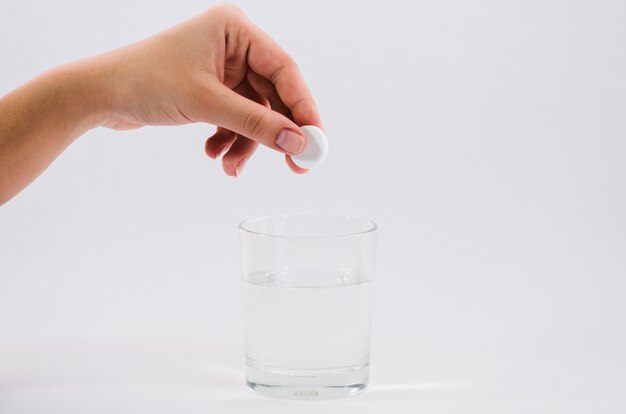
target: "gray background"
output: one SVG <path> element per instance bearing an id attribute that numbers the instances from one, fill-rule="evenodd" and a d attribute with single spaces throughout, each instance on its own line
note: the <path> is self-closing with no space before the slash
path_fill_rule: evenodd
<path id="1" fill-rule="evenodd" d="M 625 306 L 626 244 L 626 3 L 619 1 L 384 1 L 240 1 L 243 10 L 294 55 L 316 98 L 332 144 L 328 162 L 304 177 L 290 173 L 280 155 L 261 147 L 238 180 L 223 175 L 220 165 L 204 156 L 203 144 L 214 128 L 206 125 L 150 128 L 126 132 L 96 129 L 79 139 L 40 178 L 0 210 L 0 413 L 105 412 L 367 412 L 623 412 L 626 362 Z M 352 400 L 316 404 L 273 401 L 256 396 L 243 385 L 243 346 L 237 225 L 243 218 L 277 212 L 347 214 L 372 219 L 380 226 L 370 391 Z M 0 8 L 0 94 L 4 94 L 49 67 L 123 45 L 166 28 L 209 7 L 210 1 L 48 1 L 3 2 Z"/>

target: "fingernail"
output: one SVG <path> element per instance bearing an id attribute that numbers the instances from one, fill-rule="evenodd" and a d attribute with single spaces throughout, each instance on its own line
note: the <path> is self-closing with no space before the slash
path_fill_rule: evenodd
<path id="1" fill-rule="evenodd" d="M 219 148 L 216 152 L 216 154 L 215 158 L 218 158 L 228 151 L 229 147 L 229 145 L 227 144 L 220 146 Z"/>
<path id="2" fill-rule="evenodd" d="M 236 170 L 235 168 L 236 177 L 238 177 L 244 168 L 249 158 L 248 155 L 241 160 L 239 162 L 237 165 Z"/>
<path id="3" fill-rule="evenodd" d="M 285 128 L 283 128 L 278 134 L 275 140 L 275 144 L 279 147 L 288 152 L 292 154 L 298 154 L 304 150 L 305 144 L 305 140 L 304 136 L 293 131 Z"/>

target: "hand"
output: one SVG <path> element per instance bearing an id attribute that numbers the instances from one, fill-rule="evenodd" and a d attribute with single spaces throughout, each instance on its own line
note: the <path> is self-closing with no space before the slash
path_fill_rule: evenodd
<path id="1" fill-rule="evenodd" d="M 222 161 L 224 170 L 228 175 L 237 176 L 259 143 L 285 154 L 287 163 L 295 173 L 307 171 L 296 166 L 288 155 L 301 152 L 306 142 L 298 125 L 310 124 L 321 127 L 321 121 L 310 93 L 293 60 L 271 39 L 253 24 L 235 6 L 221 5 L 168 30 L 140 42 L 94 57 L 60 66 L 41 75 L 0 98 L 0 205 L 9 200 L 41 174 L 60 153 L 91 128 L 102 126 L 118 129 L 137 128 L 146 125 L 175 125 L 196 122 L 210 123 L 218 126 L 217 132 L 206 141 L 206 152 L 212 159 L 224 154 Z"/>
<path id="2" fill-rule="evenodd" d="M 230 5 L 219 5 L 196 17 L 147 39 L 92 59 L 99 74 L 107 81 L 106 103 L 98 122 L 104 126 L 116 129 L 127 129 L 150 125 L 174 125 L 201 122 L 218 125 L 216 133 L 207 139 L 205 149 L 209 157 L 216 158 L 223 154 L 222 162 L 225 173 L 231 176 L 237 176 L 258 145 L 262 144 L 286 154 L 286 162 L 295 173 L 307 171 L 296 166 L 288 155 L 300 153 L 304 148 L 305 140 L 298 126 L 308 124 L 321 127 L 321 121 L 311 95 L 294 61 L 272 39 L 253 24 L 237 7 Z"/>

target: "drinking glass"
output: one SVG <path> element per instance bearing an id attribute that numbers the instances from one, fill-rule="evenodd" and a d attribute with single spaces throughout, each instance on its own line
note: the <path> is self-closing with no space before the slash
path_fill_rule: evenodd
<path id="1" fill-rule="evenodd" d="M 282 398 L 299 399 L 325 399 L 352 396 L 363 390 L 368 383 L 370 339 L 371 299 L 377 225 L 371 221 L 342 216 L 318 215 L 274 215 L 246 220 L 240 224 L 242 250 L 246 365 L 247 385 L 261 394 Z"/>

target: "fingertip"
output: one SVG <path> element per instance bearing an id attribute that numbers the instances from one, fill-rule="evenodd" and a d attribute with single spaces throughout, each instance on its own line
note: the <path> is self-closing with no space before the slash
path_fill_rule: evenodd
<path id="1" fill-rule="evenodd" d="M 246 163 L 253 154 L 258 146 L 258 143 L 243 136 L 238 136 L 238 137 L 227 152 L 222 159 L 222 165 L 225 172 L 228 176 L 236 177 L 240 175 L 244 168 Z"/>
<path id="2" fill-rule="evenodd" d="M 223 170 L 227 176 L 235 178 L 237 177 L 237 164 L 232 158 L 224 157 L 222 159 L 222 166 Z"/>
<path id="3" fill-rule="evenodd" d="M 249 158 L 249 156 L 246 156 L 240 160 L 237 164 L 236 169 L 235 167 L 235 172 L 237 176 L 240 176 Z"/>
<path id="4" fill-rule="evenodd" d="M 237 178 L 237 173 L 235 169 L 227 166 L 225 165 L 223 165 L 223 170 L 227 176 L 235 178 Z"/>
<path id="5" fill-rule="evenodd" d="M 216 159 L 223 155 L 227 152 L 234 142 L 236 138 L 236 134 L 231 131 L 219 127 L 215 134 L 214 134 L 207 139 L 205 143 L 205 152 L 208 157 L 212 159 Z"/>
<path id="6" fill-rule="evenodd" d="M 224 144 L 226 145 L 223 145 L 217 149 L 211 148 L 205 148 L 205 151 L 208 157 L 214 160 L 217 159 L 229 151 L 230 145 Z"/>
<path id="7" fill-rule="evenodd" d="M 285 155 L 285 159 L 287 164 L 292 171 L 297 174 L 305 174 L 309 172 L 310 170 L 302 168 L 295 164 L 290 155 Z"/>
<path id="8" fill-rule="evenodd" d="M 205 141 L 205 145 L 204 147 L 205 153 L 209 158 L 214 159 L 216 158 L 215 154 L 214 154 L 212 146 L 210 141 L 212 137 L 210 137 Z"/>

